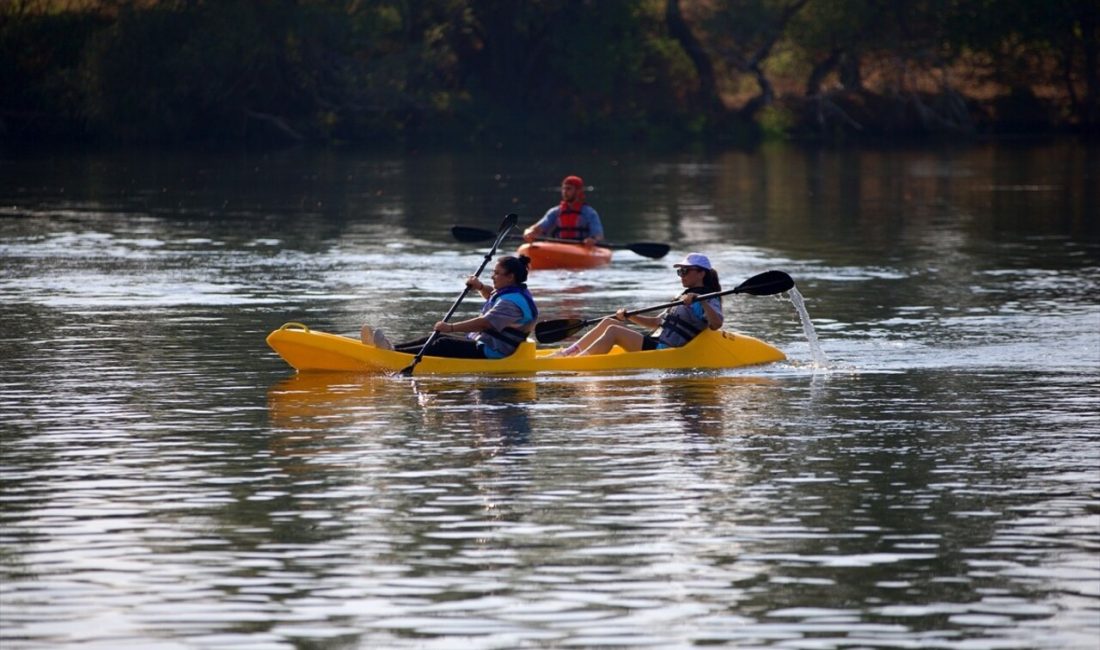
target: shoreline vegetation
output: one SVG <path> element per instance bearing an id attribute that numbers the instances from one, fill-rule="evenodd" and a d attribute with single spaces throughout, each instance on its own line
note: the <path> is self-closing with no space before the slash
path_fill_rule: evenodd
<path id="1" fill-rule="evenodd" d="M 1095 136 L 1100 125 L 1100 4 L 1078 0 L 730 0 L 432 0 L 417 2 L 347 0 L 8 0 L 0 9 L 0 142 L 8 146 L 97 147 L 129 146 L 212 147 L 443 147 L 560 146 L 745 147 L 769 140 L 832 144 L 938 139 L 946 141 L 1041 134 Z"/>

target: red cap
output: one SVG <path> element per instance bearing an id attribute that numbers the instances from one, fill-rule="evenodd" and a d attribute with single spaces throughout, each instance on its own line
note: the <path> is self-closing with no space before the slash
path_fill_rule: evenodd
<path id="1" fill-rule="evenodd" d="M 569 185 L 580 188 L 584 188 L 584 183 L 581 177 L 573 175 L 571 175 L 564 178 L 562 182 L 563 185 Z"/>

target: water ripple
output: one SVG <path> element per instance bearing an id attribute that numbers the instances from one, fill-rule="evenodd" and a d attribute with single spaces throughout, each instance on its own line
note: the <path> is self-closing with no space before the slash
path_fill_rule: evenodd
<path id="1" fill-rule="evenodd" d="M 476 187 L 484 169 L 425 154 L 400 160 L 315 160 L 317 168 L 259 156 L 236 167 L 153 167 L 155 180 L 122 161 L 97 171 L 134 190 L 97 196 L 98 181 L 60 196 L 22 179 L 36 164 L 8 166 L 0 184 L 8 208 L 0 212 L 0 353 L 0 646 L 21 650 L 62 647 L 253 648 L 750 647 L 1095 648 L 1100 607 L 1100 451 L 1096 250 L 1087 218 L 1055 225 L 1030 203 L 1012 218 L 981 213 L 968 186 L 916 187 L 937 200 L 911 203 L 869 182 L 858 205 L 798 174 L 806 160 L 785 158 L 786 182 L 758 182 L 751 156 L 647 164 L 639 176 L 675 197 L 686 218 L 606 192 L 608 223 L 629 238 L 672 241 L 670 259 L 653 261 L 623 251 L 602 271 L 537 273 L 530 279 L 547 317 L 599 314 L 666 301 L 678 291 L 668 263 L 695 249 L 710 253 L 728 286 L 770 267 L 794 276 L 827 361 L 819 364 L 789 300 L 731 295 L 723 305 L 729 325 L 780 345 L 790 362 L 740 370 L 493 378 L 296 376 L 262 344 L 265 333 L 291 319 L 349 334 L 368 321 L 398 335 L 422 332 L 445 311 L 485 251 L 448 240 L 445 225 L 468 217 L 471 196 L 450 203 L 440 187 Z M 992 187 L 980 155 L 959 168 L 941 159 L 882 157 L 883 185 L 966 177 Z M 333 190 L 322 171 L 334 169 L 351 184 Z M 194 195 L 174 194 L 166 178 L 194 184 Z M 1035 202 L 1059 192 L 1010 192 Z M 1036 232 L 999 227 L 1017 218 Z"/>

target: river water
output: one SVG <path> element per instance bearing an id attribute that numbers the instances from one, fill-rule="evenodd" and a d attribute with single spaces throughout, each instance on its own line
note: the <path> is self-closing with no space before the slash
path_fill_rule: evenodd
<path id="1" fill-rule="evenodd" d="M 690 648 L 1098 648 L 1100 630 L 1100 150 L 1058 142 L 926 150 L 803 151 L 780 147 L 710 156 L 585 152 L 582 157 L 443 154 L 374 155 L 296 152 L 246 156 L 119 154 L 0 158 L 0 645 L 4 648 Z M 679 289 L 670 264 L 692 250 L 709 254 L 727 287 L 773 267 L 794 277 L 813 327 L 805 330 L 793 303 L 776 297 L 729 296 L 726 323 L 785 349 L 789 362 L 722 372 L 639 372 L 585 376 L 402 378 L 326 375 L 297 377 L 263 342 L 266 334 L 288 320 L 347 335 L 369 321 L 397 338 L 421 335 L 446 311 L 486 251 L 450 238 L 453 223 L 492 229 L 511 211 L 527 225 L 556 201 L 558 180 L 580 172 L 613 242 L 663 241 L 674 249 L 661 261 L 619 251 L 610 267 L 584 273 L 538 271 L 530 280 L 545 317 L 590 316 L 667 301 Z"/>

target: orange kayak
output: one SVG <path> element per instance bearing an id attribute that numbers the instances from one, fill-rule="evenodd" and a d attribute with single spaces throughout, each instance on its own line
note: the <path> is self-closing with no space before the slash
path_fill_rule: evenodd
<path id="1" fill-rule="evenodd" d="M 531 259 L 530 269 L 584 269 L 602 266 L 607 264 L 611 261 L 612 253 L 611 249 L 602 247 L 589 247 L 579 244 L 540 241 L 521 245 L 516 254 L 525 255 Z"/>

